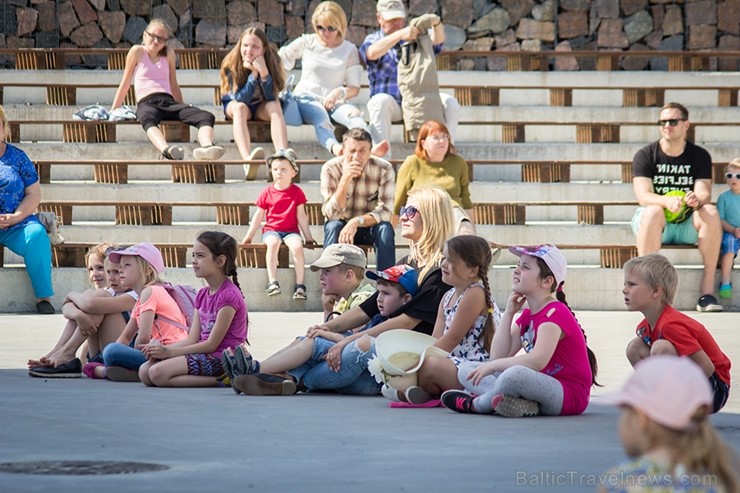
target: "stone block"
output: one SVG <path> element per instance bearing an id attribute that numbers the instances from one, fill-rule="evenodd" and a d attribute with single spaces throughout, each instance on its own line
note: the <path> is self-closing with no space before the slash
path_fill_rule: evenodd
<path id="1" fill-rule="evenodd" d="M 685 4 L 686 25 L 691 26 L 695 25 L 716 24 L 717 22 L 717 6 L 715 0 L 702 0 L 704 1 L 692 2 Z"/>
<path id="2" fill-rule="evenodd" d="M 635 43 L 643 38 L 653 30 L 653 20 L 647 10 L 641 10 L 636 13 L 628 17 L 624 22 L 624 30 L 630 45 Z"/>
<path id="3" fill-rule="evenodd" d="M 148 18 L 151 16 L 152 6 L 152 2 L 145 0 L 120 0 L 121 7 L 128 16 L 142 16 Z"/>
<path id="4" fill-rule="evenodd" d="M 554 22 L 543 22 L 530 19 L 522 19 L 519 23 L 516 32 L 517 39 L 538 39 L 551 42 L 554 41 L 555 33 L 555 26 Z"/>
<path id="5" fill-rule="evenodd" d="M 70 38 L 74 44 L 80 47 L 92 47 L 103 38 L 103 34 L 96 22 L 90 22 L 83 25 L 76 29 L 70 34 Z"/>
<path id="6" fill-rule="evenodd" d="M 680 34 L 665 38 L 660 42 L 659 51 L 680 51 L 683 49 L 684 41 L 684 36 Z M 664 57 L 655 57 L 650 59 L 650 69 L 656 71 L 668 71 L 668 60 Z"/>
<path id="7" fill-rule="evenodd" d="M 305 33 L 305 25 L 304 21 L 302 17 L 292 16 L 286 16 L 286 33 L 288 40 L 293 40 Z"/>
<path id="8" fill-rule="evenodd" d="M 555 70 L 560 71 L 575 71 L 579 70 L 579 66 L 577 58 L 573 57 L 567 57 L 559 56 L 554 58 L 554 66 Z M 569 52 L 573 51 L 571 46 L 568 41 L 564 41 L 557 44 L 554 51 L 561 52 Z"/>
<path id="9" fill-rule="evenodd" d="M 588 33 L 588 17 L 586 11 L 568 11 L 559 14 L 557 19 L 558 25 L 558 35 L 560 39 L 571 39 L 580 36 L 586 36 Z"/>
<path id="10" fill-rule="evenodd" d="M 592 4 L 591 11 L 591 15 L 599 18 L 606 19 L 614 19 L 619 18 L 619 2 L 612 0 L 594 0 Z"/>
<path id="11" fill-rule="evenodd" d="M 624 15 L 629 16 L 648 7 L 648 0 L 621 0 L 621 8 Z"/>
<path id="12" fill-rule="evenodd" d="M 226 21 L 227 15 L 225 0 L 192 0 L 192 14 L 194 19 L 202 19 L 222 21 Z"/>
<path id="13" fill-rule="evenodd" d="M 472 23 L 473 19 L 473 0 L 441 0 L 441 18 L 444 23 L 454 25 L 464 29 L 469 27 Z"/>
<path id="14" fill-rule="evenodd" d="M 245 0 L 237 0 L 232 2 L 231 2 L 226 6 L 227 10 L 227 16 L 229 25 L 240 26 L 244 26 L 257 18 L 257 12 L 255 7 L 249 2 Z"/>
<path id="15" fill-rule="evenodd" d="M 286 31 L 284 26 L 266 26 L 265 30 L 268 40 L 278 46 L 282 45 L 287 39 Z"/>
<path id="16" fill-rule="evenodd" d="M 364 40 L 367 35 L 366 27 L 362 26 L 349 25 L 347 32 L 346 39 L 352 43 L 356 46 L 360 46 Z"/>
<path id="17" fill-rule="evenodd" d="M 64 1 L 66 2 L 59 3 L 57 9 L 57 15 L 59 22 L 59 28 L 63 37 L 68 37 L 70 33 L 80 25 L 71 2 L 72 1 Z"/>
<path id="18" fill-rule="evenodd" d="M 463 44 L 462 49 L 465 51 L 478 51 L 483 52 L 490 51 L 493 45 L 493 38 L 489 37 L 483 37 L 485 38 L 470 39 Z"/>
<path id="19" fill-rule="evenodd" d="M 195 40 L 198 44 L 218 47 L 222 47 L 226 41 L 226 25 L 222 22 L 206 19 L 202 19 L 197 24 L 195 30 Z"/>
<path id="20" fill-rule="evenodd" d="M 97 14 L 90 4 L 87 0 L 72 0 L 72 4 L 74 9 L 81 24 L 85 24 L 96 21 L 98 20 Z"/>
<path id="21" fill-rule="evenodd" d="M 625 48 L 629 45 L 627 37 L 623 30 L 623 23 L 622 19 L 602 19 L 601 23 L 598 30 L 597 41 L 599 48 Z"/>
<path id="22" fill-rule="evenodd" d="M 658 30 L 659 31 L 654 31 L 647 35 L 644 39 L 644 41 L 648 48 L 656 51 L 659 47 L 663 37 L 662 31 Z"/>
<path id="23" fill-rule="evenodd" d="M 561 10 L 570 11 L 581 11 L 588 12 L 590 8 L 591 4 L 590 0 L 559 0 L 559 6 Z"/>
<path id="24" fill-rule="evenodd" d="M 438 13 L 438 8 L 439 8 L 437 0 L 410 0 L 408 7 L 408 16 L 411 18 L 419 16 L 428 13 Z M 353 10 L 357 4 L 366 4 L 373 9 L 373 22 L 372 26 L 377 25 L 375 14 L 376 11 L 374 2 L 353 2 Z M 352 21 L 357 24 L 357 22 L 354 16 L 354 9 Z"/>
<path id="25" fill-rule="evenodd" d="M 182 16 L 185 12 L 189 10 L 190 6 L 190 0 L 166 0 L 166 2 L 172 9 L 177 15 Z"/>
<path id="26" fill-rule="evenodd" d="M 645 70 L 650 62 L 650 57 L 624 57 L 621 62 L 620 66 L 623 70 L 638 71 Z M 649 47 L 640 43 L 635 43 L 637 44 L 632 45 L 628 51 L 645 51 Z"/>
<path id="27" fill-rule="evenodd" d="M 526 39 L 521 42 L 522 51 L 535 52 L 542 52 L 542 41 L 539 39 Z"/>
<path id="28" fill-rule="evenodd" d="M 178 23 L 178 19 L 177 17 L 169 5 L 165 4 L 156 6 L 152 10 L 152 18 L 155 18 L 163 20 L 173 33 L 177 30 Z"/>
<path id="29" fill-rule="evenodd" d="M 494 8 L 485 15 L 476 21 L 466 30 L 471 34 L 477 33 L 490 34 L 488 33 L 499 34 L 505 32 L 511 25 L 511 20 L 507 11 L 502 8 Z"/>
<path id="30" fill-rule="evenodd" d="M 498 3 L 509 13 L 511 25 L 517 25 L 521 19 L 529 15 L 535 4 L 533 0 L 502 0 Z"/>
<path id="31" fill-rule="evenodd" d="M 96 11 L 100 12 L 105 10 L 106 4 L 106 0 L 88 0 L 90 4 L 94 7 Z"/>
<path id="32" fill-rule="evenodd" d="M 25 7 L 16 7 L 17 29 L 17 35 L 20 37 L 32 33 L 36 28 L 38 21 L 39 14 L 36 9 Z"/>
<path id="33" fill-rule="evenodd" d="M 513 29 L 507 29 L 506 31 L 498 35 L 494 36 L 494 42 L 496 47 L 503 47 L 512 45 L 517 43 L 516 35 Z"/>
<path id="34" fill-rule="evenodd" d="M 662 31 L 665 36 L 671 36 L 684 33 L 684 27 L 683 16 L 681 8 L 673 6 L 671 6 L 665 9 L 665 16 L 662 23 Z"/>
<path id="35" fill-rule="evenodd" d="M 352 2 L 351 23 L 356 26 L 375 27 L 377 26 L 375 2 Z M 433 8 L 436 9 L 436 1 L 432 0 Z M 412 18 L 415 14 L 411 14 Z"/>
<path id="36" fill-rule="evenodd" d="M 285 5 L 286 12 L 293 16 L 302 17 L 306 13 L 308 4 L 308 0 L 288 0 Z"/>
<path id="37" fill-rule="evenodd" d="M 728 34 L 720 36 L 718 46 L 720 50 L 736 51 L 740 50 L 740 37 L 738 36 Z M 734 57 L 731 58 L 727 57 L 723 57 L 718 59 L 718 69 L 724 71 L 740 71 L 740 60 Z"/>
<path id="38" fill-rule="evenodd" d="M 665 7 L 662 5 L 654 5 L 650 7 L 650 11 L 654 21 L 654 30 L 660 30 L 664 21 L 665 15 Z"/>
<path id="39" fill-rule="evenodd" d="M 727 0 L 718 4 L 718 10 L 721 14 L 718 18 L 717 26 L 719 31 L 733 34 L 740 35 L 740 0 Z"/>
<path id="40" fill-rule="evenodd" d="M 36 48 L 55 48 L 59 46 L 59 34 L 55 31 L 37 31 L 34 33 L 35 43 Z"/>
<path id="41" fill-rule="evenodd" d="M 257 0 L 257 10 L 259 21 L 264 23 L 269 26 L 284 26 L 284 13 L 283 4 L 275 0 Z"/>
<path id="42" fill-rule="evenodd" d="M 716 25 L 706 24 L 701 25 L 690 25 L 689 28 L 687 50 L 709 49 L 716 47 L 716 40 L 717 30 Z"/>
<path id="43" fill-rule="evenodd" d="M 140 17 L 136 16 L 128 17 L 124 30 L 123 35 L 124 40 L 132 44 L 136 44 L 141 42 L 143 35 L 143 33 L 147 25 L 147 21 Z"/>
<path id="44" fill-rule="evenodd" d="M 108 40 L 109 39 L 113 44 L 118 43 L 122 38 L 124 30 L 126 24 L 125 13 L 121 11 L 112 12 L 104 11 L 99 13 L 99 24 L 102 31 Z"/>
<path id="45" fill-rule="evenodd" d="M 456 26 L 448 25 L 444 25 L 445 38 L 443 50 L 448 51 L 452 51 L 459 50 L 464 43 L 466 39 L 466 34 L 464 30 Z"/>
<path id="46" fill-rule="evenodd" d="M 534 5 L 531 12 L 533 18 L 538 21 L 554 21 L 557 8 L 554 0 L 545 0 L 543 3 Z"/>
<path id="47" fill-rule="evenodd" d="M 56 7 L 55 2 L 49 1 L 39 3 L 36 7 L 39 15 L 38 20 L 38 29 L 44 32 L 55 31 L 57 30 Z"/>

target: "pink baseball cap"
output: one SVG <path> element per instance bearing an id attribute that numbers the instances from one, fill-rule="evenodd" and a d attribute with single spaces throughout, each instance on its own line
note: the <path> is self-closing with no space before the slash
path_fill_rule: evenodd
<path id="1" fill-rule="evenodd" d="M 164 270 L 164 262 L 160 252 L 152 243 L 139 243 L 123 250 L 119 250 L 109 253 L 108 257 L 112 263 L 120 263 L 120 258 L 123 256 L 139 256 L 145 260 L 154 268 L 157 273 L 162 273 Z"/>
<path id="2" fill-rule="evenodd" d="M 635 367 L 635 371 L 621 390 L 606 396 L 606 400 L 618 404 L 626 404 L 641 411 L 654 421 L 671 429 L 684 430 L 690 426 L 692 418 L 700 406 L 709 406 L 711 411 L 713 400 L 713 393 L 707 377 L 698 365 L 686 357 L 655 355 L 640 361 Z"/>
<path id="3" fill-rule="evenodd" d="M 566 260 L 562 253 L 555 245 L 549 244 L 542 245 L 526 246 L 513 246 L 509 247 L 509 251 L 516 256 L 528 255 L 542 259 L 552 272 L 558 288 L 565 282 L 567 266 Z"/>

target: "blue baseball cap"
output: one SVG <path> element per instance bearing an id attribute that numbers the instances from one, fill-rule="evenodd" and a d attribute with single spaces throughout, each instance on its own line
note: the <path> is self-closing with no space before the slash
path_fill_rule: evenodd
<path id="1" fill-rule="evenodd" d="M 401 284 L 410 295 L 415 296 L 418 292 L 418 271 L 409 265 L 405 264 L 391 266 L 387 269 L 381 271 L 375 270 L 368 270 L 366 273 L 366 277 L 373 280 L 382 279 L 391 282 L 395 282 Z"/>

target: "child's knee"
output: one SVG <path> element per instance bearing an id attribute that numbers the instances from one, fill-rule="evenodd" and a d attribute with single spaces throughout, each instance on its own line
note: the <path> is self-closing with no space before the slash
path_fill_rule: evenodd
<path id="1" fill-rule="evenodd" d="M 642 359 L 650 355 L 650 347 L 640 338 L 635 337 L 627 346 L 625 352 L 627 358 L 633 366 Z"/>
<path id="2" fill-rule="evenodd" d="M 357 341 L 356 345 L 358 350 L 364 353 L 370 350 L 372 346 L 372 340 L 369 336 L 365 335 L 360 338 Z"/>
<path id="3" fill-rule="evenodd" d="M 654 342 L 650 350 L 650 356 L 663 355 L 678 356 L 677 350 L 673 344 L 666 340 L 662 339 Z"/>

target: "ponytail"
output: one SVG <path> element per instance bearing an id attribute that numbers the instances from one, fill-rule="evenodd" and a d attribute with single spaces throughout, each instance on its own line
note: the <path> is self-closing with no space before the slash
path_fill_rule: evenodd
<path id="1" fill-rule="evenodd" d="M 598 371 L 598 363 L 594 352 L 588 347 L 586 334 L 580 323 L 577 319 L 573 311 L 567 303 L 565 293 L 560 286 L 556 292 L 556 299 L 564 304 L 569 310 L 578 324 L 583 334 L 586 345 L 587 354 L 592 374 L 592 385 L 601 387 L 602 385 L 597 382 L 596 378 Z"/>

